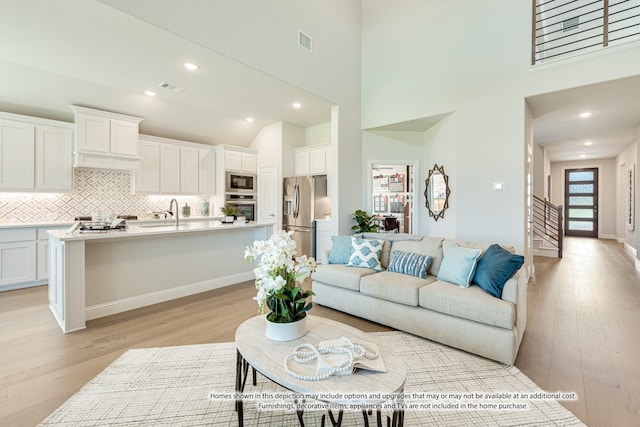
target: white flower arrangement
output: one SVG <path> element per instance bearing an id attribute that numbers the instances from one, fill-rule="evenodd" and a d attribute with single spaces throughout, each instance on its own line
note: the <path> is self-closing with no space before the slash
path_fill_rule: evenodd
<path id="1" fill-rule="evenodd" d="M 265 306 L 271 310 L 267 320 L 279 323 L 289 323 L 303 318 L 313 305 L 310 301 L 307 305 L 307 298 L 314 294 L 310 291 L 304 291 L 301 285 L 316 269 L 316 260 L 305 255 L 295 258 L 296 252 L 296 242 L 291 238 L 292 232 L 280 231 L 273 233 L 269 240 L 261 241 L 254 241 L 253 245 L 245 250 L 244 260 L 248 262 L 258 261 L 254 271 L 257 294 L 254 298 L 257 302 L 261 313 L 265 313 Z"/>

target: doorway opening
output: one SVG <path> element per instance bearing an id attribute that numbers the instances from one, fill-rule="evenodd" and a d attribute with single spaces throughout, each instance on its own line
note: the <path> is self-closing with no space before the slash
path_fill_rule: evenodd
<path id="1" fill-rule="evenodd" d="M 565 219 L 565 235 L 569 236 L 598 237 L 598 168 L 584 168 L 580 169 L 569 169 L 565 170 L 565 204 L 566 208 Z"/>
<path id="2" fill-rule="evenodd" d="M 370 163 L 370 204 L 372 213 L 378 216 L 378 231 L 383 232 L 414 233 L 414 222 L 415 214 L 414 210 L 415 190 L 414 177 L 415 165 L 407 163 Z"/>

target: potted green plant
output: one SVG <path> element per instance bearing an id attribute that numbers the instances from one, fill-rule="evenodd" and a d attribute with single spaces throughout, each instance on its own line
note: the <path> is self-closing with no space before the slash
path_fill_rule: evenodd
<path id="1" fill-rule="evenodd" d="M 354 214 L 352 214 L 353 218 L 357 223 L 350 228 L 353 230 L 355 230 L 360 233 L 365 232 L 377 232 L 378 228 L 378 225 L 376 221 L 376 215 L 369 215 L 366 211 L 362 210 L 356 210 Z"/>
<path id="2" fill-rule="evenodd" d="M 235 217 L 237 216 L 238 212 L 238 210 L 236 206 L 228 204 L 226 204 L 220 208 L 221 213 L 226 216 L 225 217 L 225 222 L 227 223 L 231 223 L 235 221 Z"/>
<path id="3" fill-rule="evenodd" d="M 248 262 L 257 261 L 257 266 L 254 270 L 257 294 L 254 299 L 258 302 L 259 312 L 264 313 L 267 307 L 270 311 L 266 318 L 267 324 L 265 333 L 268 338 L 278 341 L 287 341 L 299 338 L 306 333 L 306 316 L 313 304 L 307 299 L 313 295 L 312 291 L 303 289 L 302 284 L 316 269 L 316 260 L 305 255 L 294 258 L 296 251 L 296 243 L 291 237 L 292 232 L 281 231 L 273 233 L 268 241 L 255 241 L 252 246 L 245 251 L 244 260 Z"/>

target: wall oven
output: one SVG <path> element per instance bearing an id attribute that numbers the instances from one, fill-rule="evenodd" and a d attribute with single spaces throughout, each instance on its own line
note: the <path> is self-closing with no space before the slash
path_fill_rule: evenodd
<path id="1" fill-rule="evenodd" d="M 257 213 L 256 208 L 256 194 L 226 194 L 226 203 L 237 207 L 238 211 L 238 216 L 243 216 L 249 221 L 255 221 Z"/>
<path id="2" fill-rule="evenodd" d="M 232 172 L 226 171 L 226 193 L 257 193 L 257 178 L 255 174 L 242 173 L 236 172 Z"/>

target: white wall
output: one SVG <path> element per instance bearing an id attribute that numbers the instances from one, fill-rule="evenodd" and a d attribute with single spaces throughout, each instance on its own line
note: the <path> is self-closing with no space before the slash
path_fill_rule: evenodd
<path id="1" fill-rule="evenodd" d="M 604 51 L 534 67 L 530 67 L 531 5 L 530 1 L 492 0 L 474 2 L 459 0 L 442 1 L 406 0 L 396 1 L 369 0 L 363 2 L 362 93 L 363 128 L 373 128 L 453 112 L 445 127 L 452 126 L 449 140 L 440 139 L 426 142 L 427 146 L 446 143 L 440 158 L 427 160 L 444 164 L 451 178 L 453 200 L 442 224 L 427 223 L 427 232 L 441 234 L 453 231 L 454 237 L 472 240 L 511 242 L 522 253 L 526 244 L 526 173 L 527 165 L 525 100 L 528 96 L 640 74 L 640 63 L 637 59 L 640 48 L 637 44 L 609 48 Z M 604 236 L 615 235 L 615 225 L 608 220 L 604 226 Z M 505 182 L 505 191 L 496 193 L 492 188 L 493 182 Z M 537 192 L 541 186 L 539 170 L 535 168 L 534 183 Z M 605 212 L 603 217 L 613 219 L 613 214 Z M 548 168 L 548 160 L 543 156 L 544 165 Z M 533 153 L 540 162 L 540 152 Z M 614 160 L 605 160 L 604 164 L 612 164 Z M 606 175 L 614 169 L 607 167 Z"/>
<path id="2" fill-rule="evenodd" d="M 628 146 L 616 159 L 616 194 L 618 213 L 616 216 L 616 236 L 618 240 L 637 250 L 637 234 L 635 225 L 633 230 L 627 229 L 625 219 L 627 188 L 627 172 L 630 168 L 635 170 L 636 182 L 637 180 L 637 148 L 638 142 L 636 141 Z M 637 198 L 637 182 L 636 184 L 636 200 Z M 638 223 L 636 214 L 636 224 Z"/>
<path id="3" fill-rule="evenodd" d="M 546 187 L 547 175 L 545 172 L 545 155 L 544 148 L 533 142 L 533 194 L 544 200 L 547 196 Z"/>
<path id="4" fill-rule="evenodd" d="M 277 122 L 263 127 L 251 143 L 249 147 L 258 151 L 258 167 L 276 164 L 281 172 L 283 167 L 282 163 L 283 129 L 283 122 Z"/>
<path id="5" fill-rule="evenodd" d="M 422 173 L 423 184 L 422 193 L 426 187 L 424 180 L 428 176 L 428 172 L 436 165 L 443 167 L 445 172 L 448 176 L 448 182 L 451 192 L 448 202 L 449 207 L 444 213 L 444 217 L 436 221 L 429 215 L 425 205 L 427 200 L 421 199 L 419 215 L 420 222 L 419 233 L 425 235 L 455 238 L 456 234 L 457 202 L 459 198 L 457 173 L 456 148 L 456 115 L 454 114 L 446 117 L 424 132 L 424 140 L 423 157 L 424 167 Z"/>
<path id="6" fill-rule="evenodd" d="M 425 153 L 429 166 L 433 163 L 443 164 L 450 177 L 452 201 L 443 222 L 425 221 L 427 233 L 447 234 L 457 238 L 490 242 L 510 242 L 522 253 L 525 243 L 525 142 L 525 111 L 523 87 L 529 60 L 530 22 L 530 3 L 501 0 L 474 2 L 457 0 L 444 2 L 409 0 L 391 3 L 383 0 L 363 1 L 363 127 L 368 128 L 455 112 L 441 131 L 446 131 L 450 139 L 439 136 L 426 140 Z M 505 191 L 493 191 L 493 182 L 505 182 Z"/>
<path id="7" fill-rule="evenodd" d="M 327 144 L 331 143 L 331 123 L 327 122 L 322 124 L 305 128 L 305 145 L 312 145 Z"/>
<path id="8" fill-rule="evenodd" d="M 567 169 L 591 168 L 598 168 L 598 215 L 599 219 L 598 230 L 598 237 L 612 239 L 616 238 L 616 218 L 618 214 L 616 191 L 618 181 L 617 176 L 617 167 L 615 159 L 598 159 L 591 160 L 568 162 L 555 162 L 551 163 L 552 186 L 552 199 L 554 204 L 559 205 L 563 205 L 565 212 L 567 208 L 564 200 L 565 194 L 564 190 L 565 184 L 565 180 L 564 176 Z"/>

